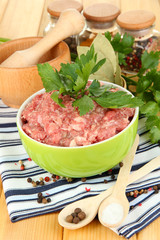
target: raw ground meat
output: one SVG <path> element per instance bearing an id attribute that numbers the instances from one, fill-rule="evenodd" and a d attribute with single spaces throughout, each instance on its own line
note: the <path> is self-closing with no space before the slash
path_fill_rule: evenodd
<path id="1" fill-rule="evenodd" d="M 42 143 L 57 146 L 71 147 L 88 145 L 96 143 L 102 141 L 111 137 L 122 131 L 123 129 L 127 127 L 134 115 L 135 109 L 131 108 L 112 109 L 104 108 L 100 107 L 95 101 L 94 105 L 94 109 L 88 113 L 82 116 L 79 115 L 78 110 L 72 107 L 72 103 L 73 99 L 68 96 L 62 96 L 63 104 L 67 107 L 62 108 L 51 99 L 51 92 L 49 93 L 44 93 L 36 96 L 27 106 L 23 111 L 21 117 L 23 124 L 23 129 L 27 135 L 36 140 Z"/>

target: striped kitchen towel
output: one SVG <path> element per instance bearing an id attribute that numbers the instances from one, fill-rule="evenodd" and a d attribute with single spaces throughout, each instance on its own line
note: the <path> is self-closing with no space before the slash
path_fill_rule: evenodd
<path id="1" fill-rule="evenodd" d="M 57 211 L 61 209 L 68 204 L 74 201 L 90 196 L 96 195 L 110 187 L 115 183 L 119 168 L 118 166 L 113 169 L 102 174 L 92 177 L 88 177 L 84 183 L 81 179 L 74 179 L 70 182 L 63 178 L 57 178 L 53 181 L 52 175 L 39 167 L 30 159 L 22 145 L 16 126 L 16 118 L 17 110 L 6 106 L 0 100 L 0 172 L 3 184 L 9 216 L 12 222 L 15 222 L 23 219 Z M 118 234 L 128 238 L 138 232 L 160 216 L 160 191 L 156 194 L 153 186 L 160 184 L 160 168 L 159 168 L 138 181 L 129 185 L 127 188 L 127 192 L 133 191 L 136 189 L 148 189 L 147 193 L 139 195 L 136 197 L 129 197 L 130 206 L 133 206 L 123 224 L 118 229 L 111 229 Z M 132 169 L 134 171 L 141 167 L 147 162 L 160 154 L 160 148 L 158 144 L 151 144 L 149 140 L 148 133 L 144 127 L 144 120 L 143 118 L 139 120 L 139 127 L 138 132 L 140 136 L 140 141 L 138 150 L 137 150 Z M 32 187 L 34 186 L 26 180 L 29 178 L 36 182 L 40 179 L 40 176 L 47 180 L 43 186 Z M 37 193 L 42 192 L 45 197 L 52 200 L 46 204 L 39 204 L 37 201 Z M 20 159 L 26 168 L 22 171 L 20 168 Z"/>

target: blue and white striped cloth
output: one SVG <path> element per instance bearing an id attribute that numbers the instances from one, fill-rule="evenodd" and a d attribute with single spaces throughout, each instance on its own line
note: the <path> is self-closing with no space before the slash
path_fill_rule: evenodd
<path id="1" fill-rule="evenodd" d="M 67 182 L 66 179 L 60 179 L 55 182 L 52 181 L 46 182 L 44 186 L 33 187 L 32 184 L 27 182 L 27 178 L 30 177 L 35 181 L 39 180 L 40 177 L 45 177 L 47 176 L 51 178 L 51 174 L 42 169 L 33 162 L 28 160 L 28 156 L 23 147 L 16 126 L 16 118 L 17 110 L 6 106 L 0 100 L 0 172 L 3 184 L 9 216 L 12 222 L 15 222 L 27 218 L 48 213 L 54 212 L 61 209 L 66 205 L 72 202 L 88 196 L 96 195 L 105 190 L 113 185 L 115 180 L 112 180 L 110 175 L 107 172 L 97 176 L 87 178 L 87 182 L 82 182 L 81 179 L 77 179 L 70 183 Z M 128 186 L 126 191 L 131 191 L 137 189 L 150 189 L 147 194 L 143 194 L 135 198 L 130 198 L 130 205 L 134 206 L 123 224 L 118 229 L 111 229 L 118 234 L 128 238 L 138 232 L 160 216 L 160 192 L 155 194 L 151 187 L 160 183 L 160 168 L 159 168 L 138 181 Z M 144 125 L 144 118 L 139 121 L 139 128 L 138 132 L 140 136 L 140 143 L 133 163 L 132 171 L 137 169 L 147 162 L 160 154 L 160 148 L 158 144 L 151 144 L 149 140 L 148 134 L 145 130 Z M 44 196 L 51 198 L 51 202 L 46 204 L 42 204 L 37 203 L 37 193 L 42 192 Z M 25 170 L 21 171 L 20 168 L 19 160 L 22 160 L 25 166 Z M 118 166 L 112 170 L 116 177 L 118 172 Z M 108 180 L 107 184 L 104 183 L 104 179 Z"/>

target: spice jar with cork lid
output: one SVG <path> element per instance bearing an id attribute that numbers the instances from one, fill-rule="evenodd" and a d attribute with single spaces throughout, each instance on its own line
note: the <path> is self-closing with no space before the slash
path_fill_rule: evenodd
<path id="1" fill-rule="evenodd" d="M 131 10 L 133 11 L 129 11 L 122 13 L 118 16 L 116 21 L 118 26 L 119 31 L 122 36 L 126 33 L 134 37 L 134 43 L 132 48 L 132 52 L 127 55 L 125 61 L 126 61 L 126 65 L 125 66 L 121 66 L 124 73 L 131 74 L 135 74 L 140 70 L 141 66 L 141 57 L 144 52 L 145 51 L 149 51 L 147 52 L 160 50 L 160 33 L 155 29 L 155 25 L 154 25 L 156 18 L 154 14 L 152 12 L 143 10 Z"/>
<path id="2" fill-rule="evenodd" d="M 75 9 L 80 12 L 82 11 L 83 7 L 83 6 L 79 1 L 73 0 L 55 0 L 48 5 L 47 9 L 49 18 L 49 22 L 45 28 L 44 31 L 44 36 L 53 28 L 55 27 L 56 22 L 57 22 L 62 11 L 63 11 L 67 9 Z M 68 45 L 70 49 L 71 53 L 76 53 L 77 49 L 77 35 L 74 35 L 64 40 Z"/>
<path id="3" fill-rule="evenodd" d="M 117 17 L 120 13 L 120 9 L 114 5 L 106 3 L 98 3 L 91 5 L 86 8 L 83 10 L 83 14 L 86 20 L 86 26 L 83 30 L 79 35 L 78 41 L 78 45 L 83 46 L 90 46 L 95 37 L 96 37 L 97 33 L 102 33 L 102 34 L 108 31 L 114 36 L 117 31 L 116 23 L 115 21 Z"/>

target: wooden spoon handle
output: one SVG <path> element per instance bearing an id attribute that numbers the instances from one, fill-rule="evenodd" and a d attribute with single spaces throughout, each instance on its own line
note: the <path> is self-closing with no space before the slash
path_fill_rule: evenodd
<path id="1" fill-rule="evenodd" d="M 113 194 L 113 195 L 117 195 L 125 192 L 125 189 L 128 183 L 128 179 L 129 177 L 130 171 L 134 158 L 135 154 L 139 141 L 139 135 L 137 134 L 133 145 L 132 146 L 129 152 L 123 160 L 123 165 L 120 169 L 117 179 L 117 180 L 114 187 Z"/>
<path id="2" fill-rule="evenodd" d="M 157 157 L 151 160 L 142 167 L 131 174 L 129 176 L 127 184 L 128 185 L 138 180 L 151 172 L 159 167 L 160 167 L 160 156 Z M 110 195 L 112 193 L 114 186 L 111 187 L 97 196 L 99 198 L 99 202 L 100 202 Z"/>
<path id="3" fill-rule="evenodd" d="M 142 167 L 131 174 L 130 173 L 129 179 L 127 184 L 129 185 L 130 184 L 134 182 L 148 174 L 159 167 L 160 167 L 160 156 L 157 157 L 151 160 Z"/>
<path id="4" fill-rule="evenodd" d="M 41 40 L 33 46 L 30 48 L 25 50 L 23 53 L 26 52 L 27 56 L 31 57 L 32 58 L 34 63 L 38 61 L 39 58 L 51 48 L 61 41 L 73 35 L 75 35 L 81 32 L 85 24 L 84 18 L 77 10 L 73 9 L 68 9 L 64 11 L 63 11 L 60 16 L 54 28 Z"/>

